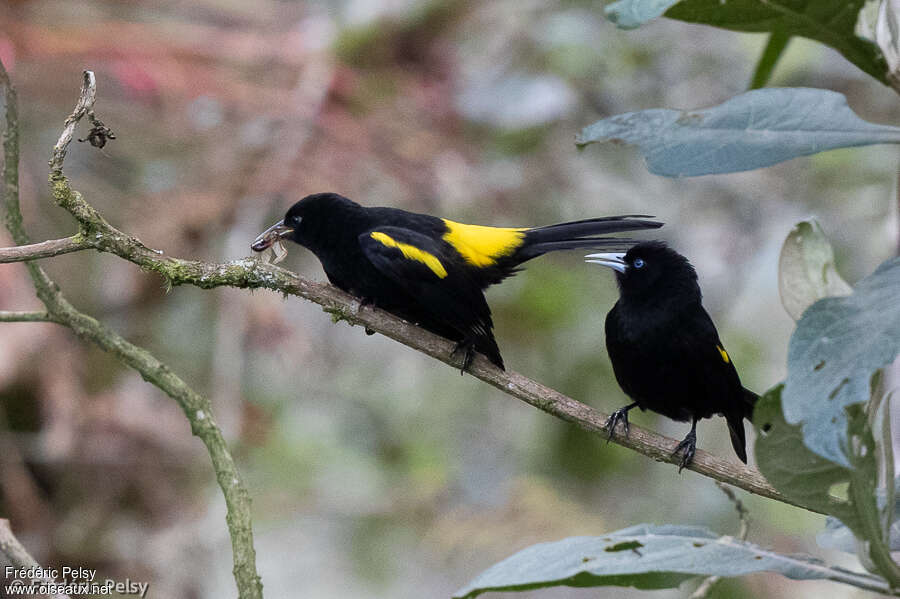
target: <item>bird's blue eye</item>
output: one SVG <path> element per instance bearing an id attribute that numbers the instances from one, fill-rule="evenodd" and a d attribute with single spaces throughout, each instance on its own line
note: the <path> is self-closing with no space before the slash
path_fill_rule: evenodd
<path id="1" fill-rule="evenodd" d="M 645 264 L 644 260 L 640 258 L 636 258 L 633 262 L 633 264 L 634 268 L 638 269 L 642 268 Z"/>

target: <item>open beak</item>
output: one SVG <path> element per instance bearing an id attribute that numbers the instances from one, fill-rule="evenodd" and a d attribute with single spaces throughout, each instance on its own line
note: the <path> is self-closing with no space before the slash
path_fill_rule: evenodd
<path id="1" fill-rule="evenodd" d="M 257 252 L 263 251 L 282 239 L 292 234 L 294 229 L 284 224 L 283 220 L 276 223 L 267 229 L 256 238 L 251 245 L 251 249 Z"/>
<path id="2" fill-rule="evenodd" d="M 623 259 L 626 254 L 620 253 L 598 253 L 585 256 L 586 262 L 599 264 L 610 268 L 620 273 L 625 273 L 627 266 Z"/>

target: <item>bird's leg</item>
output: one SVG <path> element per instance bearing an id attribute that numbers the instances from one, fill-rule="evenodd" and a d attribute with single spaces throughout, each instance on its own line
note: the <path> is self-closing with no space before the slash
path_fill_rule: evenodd
<path id="1" fill-rule="evenodd" d="M 680 442 L 672 454 L 673 456 L 682 451 L 682 457 L 679 468 L 679 473 L 687 466 L 691 463 L 694 457 L 696 448 L 696 431 L 697 419 L 696 417 L 692 419 L 692 426 L 690 431 L 686 437 Z"/>
<path id="2" fill-rule="evenodd" d="M 376 306 L 375 302 L 373 298 L 364 296 L 360 298 L 360 308 L 370 306 L 374 307 Z M 375 334 L 375 331 L 367 327 L 364 328 L 366 335 L 370 336 Z"/>
<path id="3" fill-rule="evenodd" d="M 462 376 L 472 363 L 475 354 L 474 343 L 471 339 L 464 339 L 456 343 L 451 353 L 451 358 L 462 351 L 465 351 L 462 364 L 460 372 Z"/>
<path id="4" fill-rule="evenodd" d="M 623 423 L 624 436 L 627 437 L 629 433 L 628 411 L 638 406 L 639 405 L 635 402 L 613 412 L 609 417 L 604 425 L 604 427 L 608 434 L 608 443 L 614 435 L 615 429 L 619 422 Z"/>

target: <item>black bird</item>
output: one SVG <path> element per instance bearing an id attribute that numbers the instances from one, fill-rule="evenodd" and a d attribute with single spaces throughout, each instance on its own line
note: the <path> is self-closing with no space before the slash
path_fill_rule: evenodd
<path id="1" fill-rule="evenodd" d="M 628 411 L 635 407 L 651 410 L 678 421 L 692 421 L 691 430 L 672 454 L 683 452 L 679 471 L 691 462 L 695 454 L 697 421 L 718 414 L 725 415 L 733 447 L 742 462 L 747 463 L 743 418 L 751 419 L 757 395 L 743 387 L 731 358 L 724 348 L 714 324 L 704 308 L 695 270 L 687 259 L 660 241 L 636 244 L 625 254 L 593 254 L 586 257 L 588 261 L 614 269 L 621 296 L 607 316 L 605 323 L 606 344 L 617 382 L 634 403 L 613 412 L 605 426 L 611 438 L 618 422 L 622 422 L 626 437 L 628 433 Z"/>
<path id="2" fill-rule="evenodd" d="M 603 217 L 536 228 L 500 228 L 463 224 L 432 216 L 383 207 L 364 207 L 334 192 L 306 196 L 290 208 L 283 219 L 261 234 L 250 247 L 260 252 L 282 239 L 289 239 L 309 249 L 318 257 L 330 282 L 344 291 L 456 342 L 456 351 L 465 350 L 462 369 L 467 369 L 477 349 L 502 370 L 503 362 L 492 332 L 491 313 L 483 293 L 484 289 L 514 274 L 521 263 L 550 251 L 580 248 L 605 249 L 626 249 L 636 242 L 630 239 L 597 237 L 602 234 L 660 227 L 661 223 L 630 216 Z"/>

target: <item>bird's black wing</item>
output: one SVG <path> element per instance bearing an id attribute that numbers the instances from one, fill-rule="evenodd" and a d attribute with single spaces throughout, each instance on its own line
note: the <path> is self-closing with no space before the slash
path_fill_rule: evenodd
<path id="1" fill-rule="evenodd" d="M 706 407 L 710 412 L 723 414 L 727 422 L 733 447 L 740 460 L 747 463 L 743 418 L 752 418 L 752 403 L 748 405 L 746 394 L 730 356 L 719 338 L 714 324 L 706 311 L 702 307 L 693 313 L 690 323 L 684 323 L 680 330 L 691 337 L 683 339 L 684 348 L 694 355 L 689 359 L 695 370 L 694 374 L 705 389 L 708 404 Z"/>
<path id="2" fill-rule="evenodd" d="M 460 341 L 474 344 L 475 349 L 484 354 L 498 367 L 503 368 L 503 362 L 492 333 L 493 324 L 489 307 L 479 285 L 455 257 L 449 255 L 438 241 L 422 234 L 405 228 L 386 226 L 367 231 L 358 238 L 364 254 L 377 270 L 396 283 L 407 292 L 418 308 L 442 328 L 448 327 L 460 333 Z"/>

